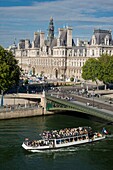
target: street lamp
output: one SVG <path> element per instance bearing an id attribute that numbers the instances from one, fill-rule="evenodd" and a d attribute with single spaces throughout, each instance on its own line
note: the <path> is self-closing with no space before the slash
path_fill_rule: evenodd
<path id="1" fill-rule="evenodd" d="M 93 108 L 94 106 L 94 92 L 95 90 L 93 88 Z"/>
<path id="2" fill-rule="evenodd" d="M 1 102 L 0 106 L 3 106 L 3 90 L 1 90 Z"/>

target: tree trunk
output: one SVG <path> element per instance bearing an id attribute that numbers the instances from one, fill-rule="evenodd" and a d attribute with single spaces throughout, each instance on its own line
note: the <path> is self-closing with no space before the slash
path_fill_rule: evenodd
<path id="1" fill-rule="evenodd" d="M 98 91 L 99 89 L 97 80 L 95 80 L 97 88 Z"/>

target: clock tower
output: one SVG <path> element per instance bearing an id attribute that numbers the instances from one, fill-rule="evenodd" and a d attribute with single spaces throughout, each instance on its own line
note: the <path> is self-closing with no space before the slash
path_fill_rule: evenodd
<path id="1" fill-rule="evenodd" d="M 51 43 L 54 38 L 54 29 L 53 18 L 51 17 L 50 19 L 48 31 L 48 40 L 50 43 L 51 45 Z"/>

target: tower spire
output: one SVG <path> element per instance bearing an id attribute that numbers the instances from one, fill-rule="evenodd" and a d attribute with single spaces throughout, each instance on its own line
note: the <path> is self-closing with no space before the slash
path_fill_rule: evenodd
<path id="1" fill-rule="evenodd" d="M 53 17 L 50 18 L 50 19 L 48 31 L 48 41 L 51 43 L 54 38 L 54 28 Z"/>

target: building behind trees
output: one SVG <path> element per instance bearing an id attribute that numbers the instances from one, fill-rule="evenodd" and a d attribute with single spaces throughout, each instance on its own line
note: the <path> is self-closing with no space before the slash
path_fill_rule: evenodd
<path id="1" fill-rule="evenodd" d="M 14 53 L 16 58 L 19 62 L 19 64 L 22 69 L 24 73 L 30 74 L 34 74 L 39 75 L 43 72 L 43 76 L 47 77 L 49 79 L 62 79 L 64 80 L 69 79 L 73 76 L 75 80 L 82 79 L 82 67 L 86 61 L 90 58 L 97 58 L 101 56 L 103 54 L 113 55 L 113 42 L 112 37 L 111 30 L 107 30 L 95 29 L 92 36 L 90 40 L 84 40 L 78 39 L 77 39 L 76 43 L 73 37 L 73 31 L 72 27 L 59 28 L 57 37 L 55 37 L 54 32 L 54 25 L 53 18 L 51 17 L 49 22 L 47 39 L 44 32 L 40 31 L 41 32 L 35 32 L 34 34 L 34 38 L 32 42 L 31 43 L 29 39 L 21 40 L 20 40 L 16 48 L 12 49 Z"/>

